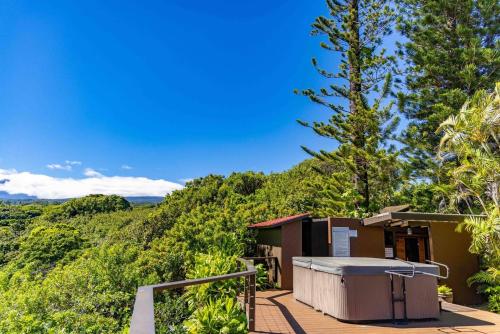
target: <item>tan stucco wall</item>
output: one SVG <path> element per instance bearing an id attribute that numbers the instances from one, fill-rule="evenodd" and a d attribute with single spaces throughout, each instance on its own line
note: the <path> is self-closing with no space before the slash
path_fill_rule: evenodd
<path id="1" fill-rule="evenodd" d="M 469 288 L 466 282 L 467 278 L 479 271 L 479 261 L 477 256 L 470 253 L 468 250 L 471 240 L 470 235 L 464 231 L 460 233 L 455 231 L 457 223 L 441 222 L 430 222 L 429 235 L 431 260 L 443 263 L 450 267 L 450 274 L 449 278 L 441 283 L 447 285 L 453 289 L 454 295 L 454 302 L 461 304 L 476 304 L 481 302 L 481 297 L 476 293 L 474 288 Z"/>

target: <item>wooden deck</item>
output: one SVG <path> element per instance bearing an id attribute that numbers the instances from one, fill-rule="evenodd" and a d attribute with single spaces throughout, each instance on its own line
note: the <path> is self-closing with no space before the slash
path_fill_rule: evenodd
<path id="1" fill-rule="evenodd" d="M 362 324 L 351 324 L 339 321 L 332 317 L 325 315 L 294 299 L 291 291 L 282 290 L 257 291 L 256 308 L 256 329 L 253 333 L 268 333 L 272 334 L 285 333 L 328 333 L 351 334 L 371 334 L 378 333 L 389 334 L 393 333 L 408 334 L 430 334 L 437 333 L 441 334 L 470 333 L 482 334 L 491 333 L 500 334 L 500 315 L 452 304 L 444 305 L 444 309 L 450 311 L 443 311 L 439 320 L 429 321 L 413 321 L 403 325 L 396 325 L 389 322 Z"/>

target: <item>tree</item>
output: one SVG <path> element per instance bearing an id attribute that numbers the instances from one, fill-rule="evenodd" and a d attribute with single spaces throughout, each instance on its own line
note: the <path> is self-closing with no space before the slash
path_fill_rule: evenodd
<path id="1" fill-rule="evenodd" d="M 20 247 L 22 258 L 25 263 L 36 262 L 44 265 L 53 266 L 58 260 L 62 259 L 70 253 L 76 251 L 82 247 L 84 242 L 81 237 L 79 231 L 66 224 L 56 224 L 48 226 L 37 226 L 20 242 Z"/>
<path id="2" fill-rule="evenodd" d="M 387 174 L 378 167 L 394 166 L 395 158 L 393 150 L 385 151 L 381 147 L 391 135 L 398 122 L 391 112 L 392 103 L 382 104 L 384 98 L 390 94 L 394 58 L 386 55 L 385 49 L 381 49 L 382 38 L 390 33 L 395 15 L 387 0 L 326 0 L 330 16 L 319 16 L 313 24 L 312 35 L 321 35 L 327 38 L 319 44 L 322 49 L 339 54 L 341 58 L 337 71 L 333 72 L 320 67 L 315 57 L 311 62 L 320 75 L 332 82 L 327 88 L 302 90 L 301 94 L 331 111 L 331 117 L 326 121 L 318 121 L 311 123 L 298 121 L 303 125 L 312 129 L 321 136 L 333 139 L 339 143 L 338 149 L 332 153 L 324 150 L 316 152 L 304 147 L 305 152 L 324 161 L 328 161 L 350 174 L 351 183 L 355 190 L 353 195 L 356 208 L 361 211 L 372 211 L 376 210 L 371 201 L 378 196 L 372 190 L 382 174 Z M 389 165 L 381 166 L 380 161 L 391 160 Z M 379 97 L 372 98 L 377 92 Z"/>
<path id="3" fill-rule="evenodd" d="M 457 116 L 453 115 L 441 124 L 437 131 L 445 133 L 440 142 L 439 158 L 449 160 L 454 159 L 455 167 L 451 172 L 451 181 L 455 191 L 451 203 L 457 205 L 464 203 L 470 213 L 488 213 L 494 208 L 498 208 L 500 204 L 500 85 L 498 82 L 493 93 L 483 90 L 478 91 L 471 99 L 464 104 Z"/>
<path id="4" fill-rule="evenodd" d="M 480 89 L 489 88 L 499 77 L 498 69 L 500 62 L 498 35 L 500 30 L 500 26 L 497 22 L 500 11 L 498 0 L 398 0 L 401 15 L 398 28 L 408 41 L 399 45 L 399 50 L 407 65 L 406 82 L 406 92 L 399 94 L 401 111 L 411 121 L 402 136 L 402 141 L 406 144 L 405 155 L 408 159 L 411 176 L 415 178 L 429 177 L 435 182 L 439 180 L 439 169 L 435 158 L 441 134 L 435 131 L 443 121 L 458 111 L 467 99 Z"/>
<path id="5" fill-rule="evenodd" d="M 478 292 L 486 293 L 489 298 L 490 309 L 500 313 L 500 141 L 500 83 L 497 83 L 493 93 L 482 90 L 475 93 L 471 99 L 467 101 L 456 116 L 450 116 L 437 130 L 444 133 L 440 143 L 440 158 L 452 156 L 456 162 L 456 166 L 452 171 L 450 176 L 455 190 L 450 202 L 458 207 L 462 202 L 467 207 L 470 213 L 480 213 L 485 214 L 487 218 L 473 217 L 468 218 L 459 227 L 470 233 L 472 237 L 470 252 L 481 255 L 484 269 L 470 278 L 469 283 L 479 283 Z"/>
<path id="6" fill-rule="evenodd" d="M 129 210 L 131 209 L 131 204 L 123 197 L 115 195 L 110 195 L 94 194 L 78 198 L 74 198 L 58 206 L 49 207 L 44 214 L 44 218 L 50 221 L 56 221 L 60 219 L 65 219 L 74 217 L 80 215 L 91 215 L 101 213 Z"/>

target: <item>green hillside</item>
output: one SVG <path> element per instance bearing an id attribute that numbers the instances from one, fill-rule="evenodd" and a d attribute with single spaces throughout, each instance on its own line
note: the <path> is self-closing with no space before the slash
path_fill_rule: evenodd
<path id="1" fill-rule="evenodd" d="M 161 204 L 132 206 L 125 200 L 117 196 L 89 196 L 59 204 L 0 205 L 0 246 L 2 250 L 0 261 L 0 333 L 83 332 L 87 333 L 120 332 L 128 327 L 137 286 L 185 278 L 201 270 L 197 257 L 218 254 L 211 261 L 224 261 L 249 249 L 252 244 L 252 237 L 246 229 L 246 225 L 275 217 L 307 211 L 320 213 L 328 198 L 322 195 L 327 177 L 312 169 L 322 165 L 309 160 L 285 172 L 267 175 L 250 172 L 233 174 L 227 177 L 212 175 L 189 182 L 184 189 L 167 196 Z M 158 317 L 179 323 L 190 314 L 188 306 L 178 315 L 168 304 L 185 302 L 163 296 L 157 305 Z M 232 270 L 221 266 L 223 272 Z"/>

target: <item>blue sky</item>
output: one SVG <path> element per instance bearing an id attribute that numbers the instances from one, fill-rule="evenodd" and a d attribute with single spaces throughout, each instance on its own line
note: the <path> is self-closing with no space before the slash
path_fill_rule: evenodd
<path id="1" fill-rule="evenodd" d="M 97 175 L 162 179 L 177 183 L 211 173 L 228 174 L 234 171 L 256 170 L 267 172 L 285 170 L 307 157 L 299 145 L 315 148 L 334 148 L 334 143 L 318 137 L 295 122 L 299 118 L 309 120 L 325 116 L 324 112 L 304 98 L 293 94 L 293 88 L 318 87 L 322 81 L 310 64 L 311 56 L 332 64 L 337 60 L 319 49 L 320 38 L 310 37 L 310 24 L 318 14 L 326 14 L 324 1 L 182 1 L 41 1 L 3 0 L 0 5 L 0 169 L 61 178 L 85 178 Z"/>

